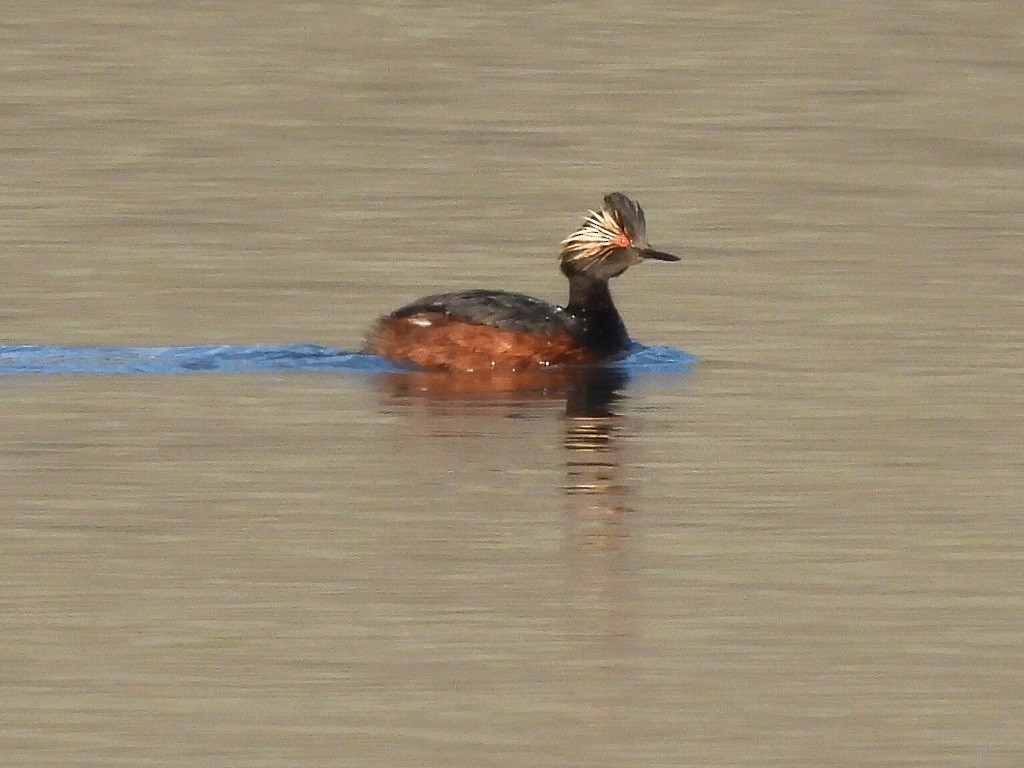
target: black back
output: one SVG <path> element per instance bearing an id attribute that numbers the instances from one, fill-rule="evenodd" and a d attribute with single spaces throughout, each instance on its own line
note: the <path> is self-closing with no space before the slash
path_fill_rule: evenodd
<path id="1" fill-rule="evenodd" d="M 482 290 L 478 289 L 427 296 L 400 308 L 392 313 L 391 317 L 400 318 L 427 313 L 439 314 L 501 329 L 547 335 L 558 333 L 574 332 L 575 319 L 561 307 L 522 294 L 496 290 Z"/>

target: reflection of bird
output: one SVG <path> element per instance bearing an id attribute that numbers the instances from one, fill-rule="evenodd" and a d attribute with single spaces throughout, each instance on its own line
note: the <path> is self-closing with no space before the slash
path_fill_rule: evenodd
<path id="1" fill-rule="evenodd" d="M 608 281 L 646 258 L 678 262 L 677 256 L 651 249 L 647 244 L 644 212 L 640 205 L 619 192 L 606 196 L 600 211 L 591 211 L 581 227 L 561 243 L 560 268 L 570 282 L 569 301 L 564 309 L 525 295 L 495 290 L 474 290 L 426 296 L 381 318 L 370 333 L 364 350 L 396 361 L 413 363 L 424 368 L 456 371 L 517 370 L 563 364 L 586 364 L 612 359 L 626 352 L 630 338 L 609 292 Z"/>

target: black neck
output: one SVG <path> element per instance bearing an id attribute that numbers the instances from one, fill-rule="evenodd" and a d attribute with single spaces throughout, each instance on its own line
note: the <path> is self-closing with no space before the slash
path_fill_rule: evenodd
<path id="1" fill-rule="evenodd" d="M 628 347 L 629 339 L 625 326 L 613 302 L 607 280 L 598 280 L 582 274 L 569 276 L 570 288 L 569 300 L 566 310 L 580 322 L 579 336 L 581 342 L 588 348 L 604 354 L 612 355 L 623 351 Z"/>

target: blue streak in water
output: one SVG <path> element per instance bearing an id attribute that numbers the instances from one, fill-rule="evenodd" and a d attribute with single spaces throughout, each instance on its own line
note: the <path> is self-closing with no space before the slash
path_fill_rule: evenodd
<path id="1" fill-rule="evenodd" d="M 105 374 L 172 374 L 206 372 L 237 373 L 295 371 L 341 371 L 371 373 L 398 372 L 405 370 L 380 357 L 313 344 L 277 345 L 211 345 L 180 347 L 125 347 L 16 345 L 0 346 L 0 375 Z M 627 357 L 616 363 L 631 373 L 684 372 L 696 362 L 695 356 L 666 347 L 647 347 L 634 343 Z"/>
<path id="2" fill-rule="evenodd" d="M 346 371 L 379 372 L 395 370 L 394 366 L 378 357 L 311 344 L 278 345 L 212 345 L 181 347 L 103 347 L 32 345 L 0 346 L 0 374 L 164 374 L 200 372 L 223 372 L 326 371 L 339 370 Z"/>
<path id="3" fill-rule="evenodd" d="M 631 345 L 628 355 L 619 363 L 627 370 L 632 373 L 684 373 L 689 371 L 699 359 L 695 356 L 689 353 L 665 346 L 646 346 L 634 341 Z"/>

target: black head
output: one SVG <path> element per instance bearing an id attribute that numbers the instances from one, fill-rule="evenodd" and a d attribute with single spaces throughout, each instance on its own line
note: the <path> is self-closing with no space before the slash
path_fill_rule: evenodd
<path id="1" fill-rule="evenodd" d="M 647 244 L 644 212 L 640 205 L 623 194 L 616 192 L 605 196 L 601 211 L 591 211 L 581 227 L 562 242 L 561 269 L 568 276 L 586 274 L 600 280 L 607 280 L 624 272 L 628 267 L 650 258 L 666 261 L 679 261 L 679 257 L 652 249 Z"/>

